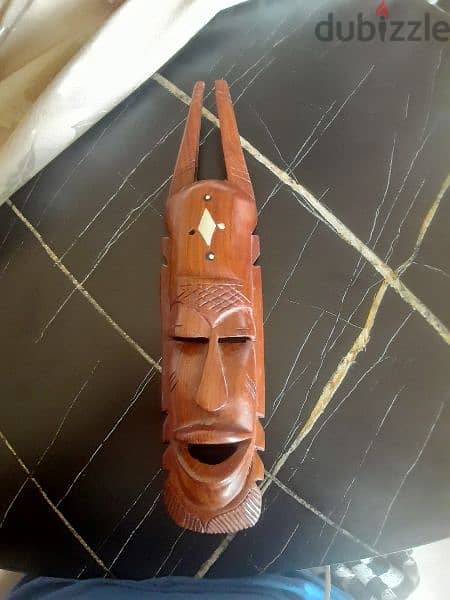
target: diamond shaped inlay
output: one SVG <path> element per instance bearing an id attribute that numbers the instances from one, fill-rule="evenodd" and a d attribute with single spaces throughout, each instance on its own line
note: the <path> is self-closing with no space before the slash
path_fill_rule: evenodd
<path id="1" fill-rule="evenodd" d="M 208 209 L 205 208 L 202 215 L 200 222 L 198 226 L 198 231 L 201 235 L 208 246 L 210 246 L 216 227 L 217 226 Z"/>

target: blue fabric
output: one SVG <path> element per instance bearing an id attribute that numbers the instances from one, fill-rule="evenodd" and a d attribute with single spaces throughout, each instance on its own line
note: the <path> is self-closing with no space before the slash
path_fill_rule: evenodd
<path id="1" fill-rule="evenodd" d="M 297 600 L 323 600 L 323 586 L 321 580 L 301 573 L 298 577 L 271 576 L 273 575 L 231 579 L 197 579 L 186 577 L 166 577 L 139 581 L 112 579 L 99 579 L 77 580 L 44 577 L 24 578 L 9 595 L 7 600 L 142 600 L 197 600 L 201 599 L 214 600 L 223 600 L 227 599 L 240 600 L 255 598 L 262 600 L 288 599 Z M 336 588 L 332 588 L 331 600 L 351 600 L 349 596 Z"/>

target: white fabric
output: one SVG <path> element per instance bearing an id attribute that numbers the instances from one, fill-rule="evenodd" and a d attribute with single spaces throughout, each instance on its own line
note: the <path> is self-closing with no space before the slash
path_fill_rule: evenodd
<path id="1" fill-rule="evenodd" d="M 243 0 L 0 0 L 0 204 L 89 128 L 146 80 L 197 33 L 219 11 Z"/>

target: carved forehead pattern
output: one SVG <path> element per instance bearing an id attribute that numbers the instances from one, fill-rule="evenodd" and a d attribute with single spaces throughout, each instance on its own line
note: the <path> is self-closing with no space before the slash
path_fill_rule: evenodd
<path id="1" fill-rule="evenodd" d="M 189 305 L 198 310 L 219 313 L 226 311 L 232 308 L 243 307 L 250 307 L 251 305 L 247 297 L 242 293 L 240 284 L 230 283 L 220 283 L 222 284 L 198 285 L 181 285 L 179 291 L 176 301 Z"/>

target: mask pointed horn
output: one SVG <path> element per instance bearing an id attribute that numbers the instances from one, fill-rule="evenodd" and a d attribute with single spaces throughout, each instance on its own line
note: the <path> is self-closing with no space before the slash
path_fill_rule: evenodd
<path id="1" fill-rule="evenodd" d="M 216 103 L 218 111 L 222 144 L 227 176 L 227 179 L 238 187 L 244 190 L 249 196 L 254 197 L 253 188 L 250 179 L 241 144 L 232 102 L 227 82 L 223 80 L 219 80 L 215 82 Z"/>
<path id="2" fill-rule="evenodd" d="M 193 91 L 191 103 L 177 159 L 169 192 L 169 197 L 175 194 L 184 187 L 192 184 L 196 180 L 199 146 L 199 140 L 201 124 L 201 113 L 205 83 L 200 81 L 195 84 Z"/>

